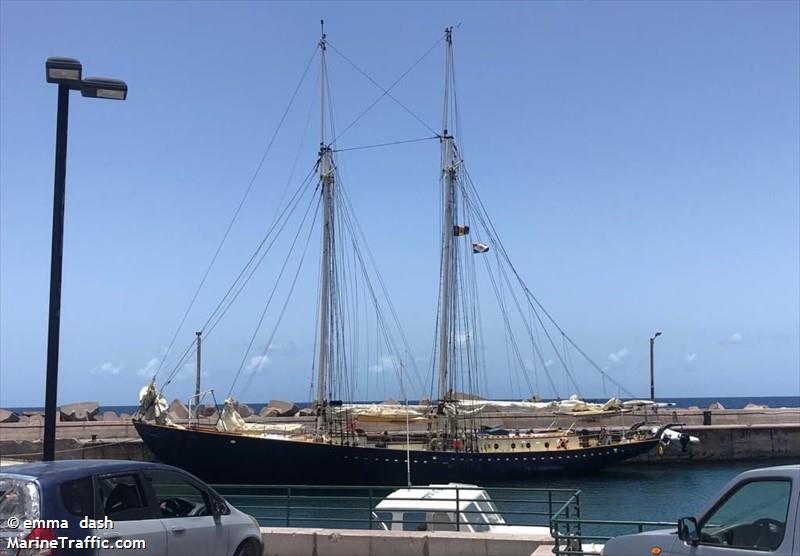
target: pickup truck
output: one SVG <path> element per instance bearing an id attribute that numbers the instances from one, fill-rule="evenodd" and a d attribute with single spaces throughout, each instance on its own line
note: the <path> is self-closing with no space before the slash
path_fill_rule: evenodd
<path id="1" fill-rule="evenodd" d="M 606 543 L 602 551 L 602 556 L 800 556 L 800 464 L 751 470 L 742 473 L 725 486 L 720 495 L 697 515 L 680 519 L 676 530 L 659 530 L 613 538 Z"/>

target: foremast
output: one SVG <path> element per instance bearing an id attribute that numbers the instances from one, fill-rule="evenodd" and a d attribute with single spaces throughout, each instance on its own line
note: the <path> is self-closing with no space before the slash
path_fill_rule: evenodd
<path id="1" fill-rule="evenodd" d="M 455 253 L 453 240 L 456 228 L 455 215 L 455 205 L 456 199 L 455 190 L 458 164 L 453 136 L 449 134 L 448 129 L 451 96 L 452 48 L 452 27 L 445 29 L 446 51 L 446 72 L 443 123 L 443 131 L 440 138 L 441 150 L 443 217 L 440 272 L 440 313 L 438 338 L 439 350 L 438 373 L 438 393 L 440 404 L 446 401 L 448 397 L 447 382 L 452 330 L 451 308 L 451 283 L 453 278 Z"/>
<path id="2" fill-rule="evenodd" d="M 321 285 L 319 315 L 319 349 L 317 362 L 316 423 L 316 436 L 321 439 L 328 430 L 328 417 L 326 411 L 325 395 L 326 377 L 328 372 L 330 347 L 330 275 L 332 270 L 333 206 L 334 169 L 331 147 L 326 144 L 325 135 L 326 69 L 326 36 L 324 32 L 324 22 L 321 22 L 323 28 L 319 44 L 320 58 L 320 145 L 318 169 L 323 211 L 322 236 Z"/>

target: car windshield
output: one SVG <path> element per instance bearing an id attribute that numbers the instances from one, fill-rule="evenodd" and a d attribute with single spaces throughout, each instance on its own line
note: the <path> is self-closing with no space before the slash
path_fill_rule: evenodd
<path id="1" fill-rule="evenodd" d="M 765 550 L 774 550 L 779 547 L 784 537 L 791 492 L 791 482 L 787 480 L 755 480 L 739 487 L 705 519 L 701 526 L 702 543 L 717 544 L 735 547 L 744 547 Z"/>
<path id="2" fill-rule="evenodd" d="M 30 532 L 22 527 L 11 528 L 8 524 L 10 518 L 16 518 L 20 523 L 26 520 L 40 519 L 40 505 L 38 488 L 34 482 L 30 480 L 0 476 L 0 556 L 10 556 L 16 552 L 10 548 L 8 542 L 10 538 L 15 537 L 23 538 Z"/>

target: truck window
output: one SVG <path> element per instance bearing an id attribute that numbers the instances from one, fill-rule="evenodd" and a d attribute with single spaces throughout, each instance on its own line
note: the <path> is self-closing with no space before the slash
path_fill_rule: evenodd
<path id="1" fill-rule="evenodd" d="M 751 481 L 738 486 L 720 505 L 704 518 L 701 524 L 701 543 L 719 545 L 730 547 L 775 551 L 782 543 L 785 532 L 791 492 L 791 484 L 790 480 L 769 479 Z"/>

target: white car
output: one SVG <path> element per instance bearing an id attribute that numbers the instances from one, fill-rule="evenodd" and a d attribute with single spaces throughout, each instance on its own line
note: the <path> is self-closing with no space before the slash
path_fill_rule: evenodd
<path id="1" fill-rule="evenodd" d="M 67 460 L 4 466 L 0 474 L 0 556 L 16 556 L 20 554 L 35 554 L 43 556 L 65 555 L 120 556 L 134 554 L 138 556 L 260 556 L 263 546 L 259 525 L 255 519 L 231 506 L 209 486 L 189 473 L 167 465 L 139 462 L 104 460 Z"/>

